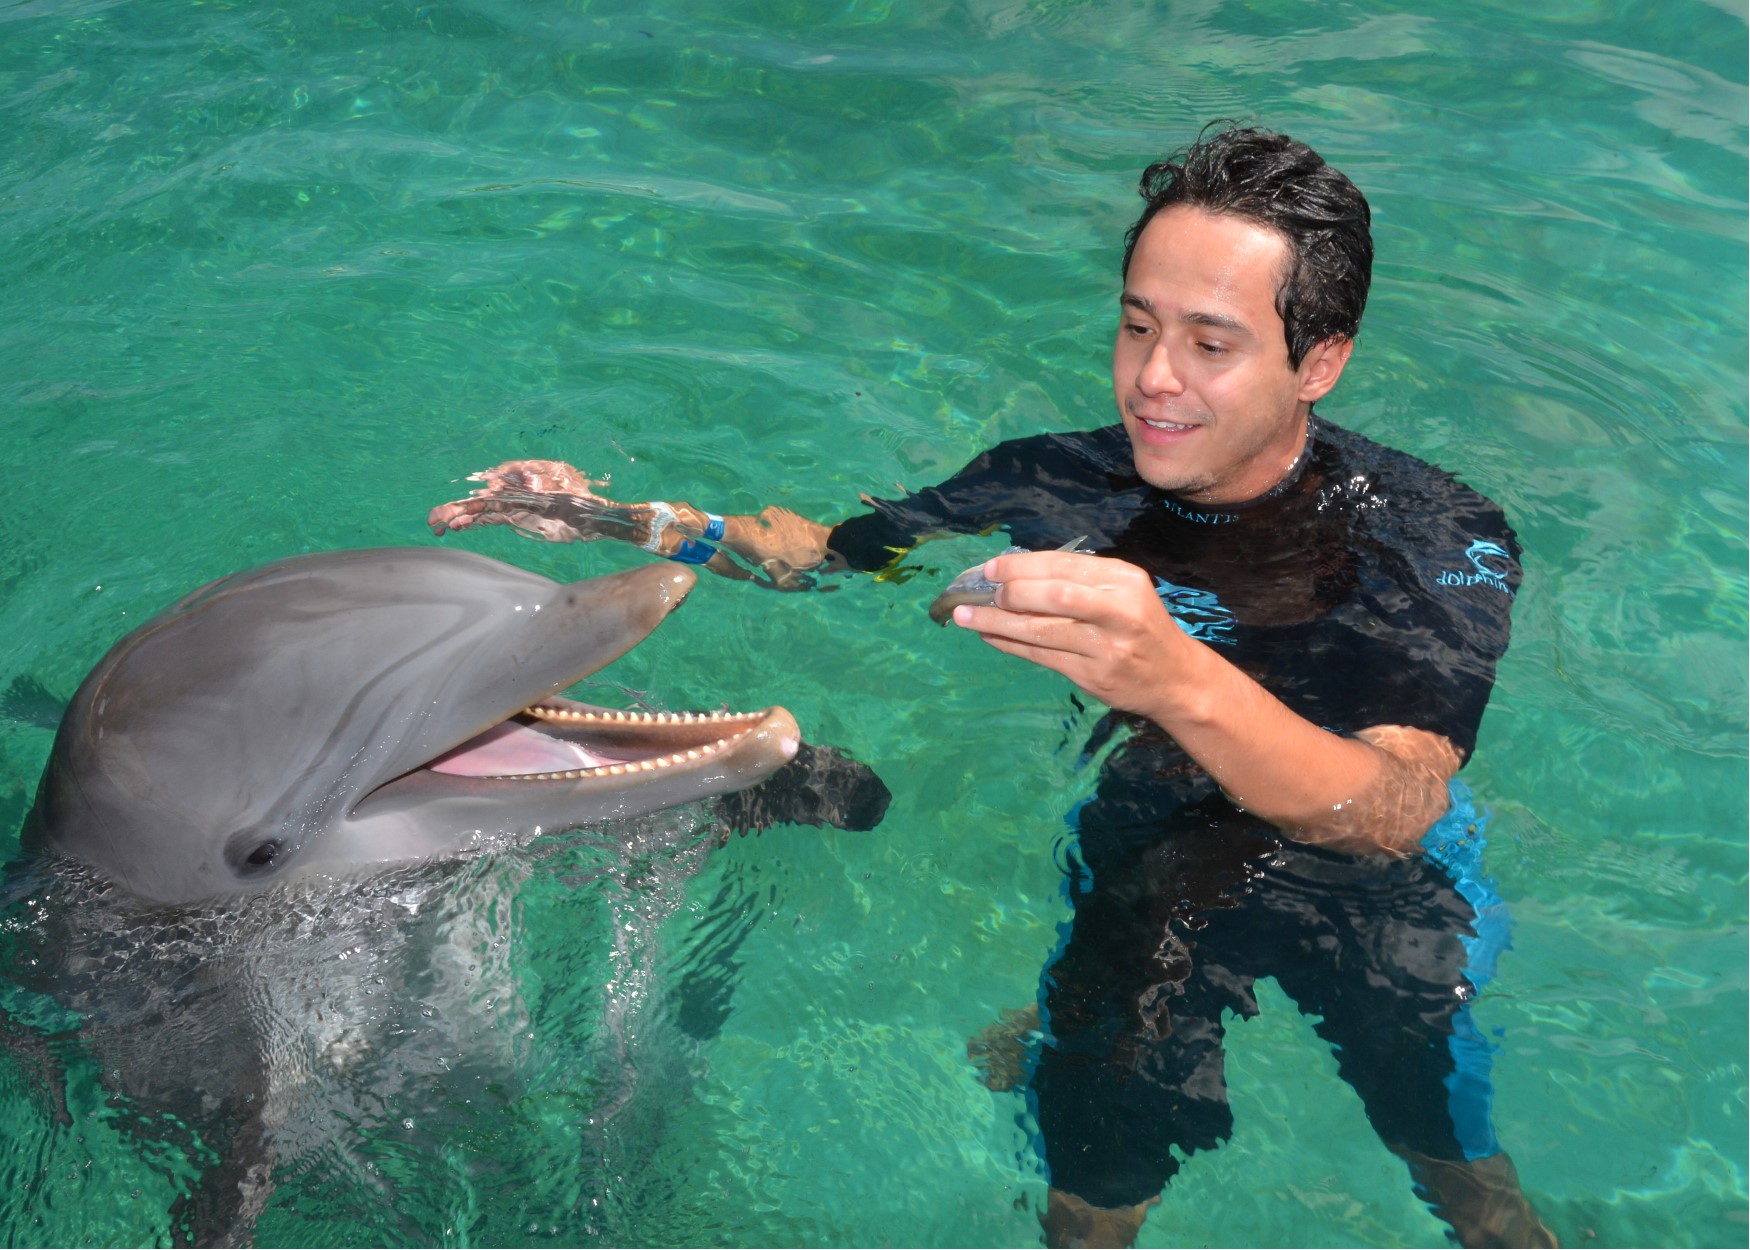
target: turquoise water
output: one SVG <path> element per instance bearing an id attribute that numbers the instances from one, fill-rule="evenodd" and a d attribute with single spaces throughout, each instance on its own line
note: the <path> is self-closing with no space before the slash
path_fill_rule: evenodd
<path id="1" fill-rule="evenodd" d="M 1326 416 L 1452 468 L 1507 506 L 1529 551 L 1513 640 L 1467 780 L 1492 813 L 1490 865 L 1518 923 L 1478 1013 L 1498 1039 L 1496 1125 L 1531 1194 L 1569 1245 L 1746 1243 L 1746 136 L 1744 12 L 1730 3 L 1386 6 L 1265 3 L 711 3 L 653 12 L 633 3 L 259 4 L 18 0 L 0 5 L 0 485 L 0 687 L 29 678 L 63 698 L 114 638 L 205 578 L 296 551 L 428 541 L 421 518 L 469 472 L 517 455 L 569 458 L 626 498 L 683 497 L 728 513 L 774 503 L 833 520 L 869 494 L 935 482 L 996 438 L 1105 422 L 1115 269 L 1138 170 L 1215 115 L 1252 117 L 1311 141 L 1370 195 L 1380 258 L 1362 342 Z M 1083 792 L 1065 685 L 927 623 L 928 595 L 995 540 L 927 547 L 916 580 L 785 599 L 718 582 L 608 676 L 664 707 L 786 704 L 810 734 L 872 762 L 895 792 L 887 822 L 872 835 L 782 829 L 708 853 L 709 830 L 665 824 L 624 852 L 588 838 L 476 866 L 515 922 L 487 937 L 468 1012 L 520 1001 L 513 1080 L 431 1109 L 415 1094 L 285 1169 L 258 1231 L 261 1244 L 1034 1244 L 1044 1185 L 1019 1098 L 980 1087 L 962 1045 L 1002 1009 L 1027 1004 L 1066 915 L 1054 855 L 1064 813 Z M 1142 1245 L 1424 1244 L 1441 1237 L 1303 1018 L 1269 985 L 1260 1018 L 1230 1030 L 1235 1139 L 1190 1164 L 1144 1228 Z M 7 1244 L 151 1244 L 192 1161 L 124 1133 L 87 1061 L 61 1075 L 74 1127 L 54 1126 L 27 1060 L 0 1056 L 0 1221 Z M 10 839 L 52 739 L 17 684 L 0 721 L 0 838 Z M 490 532 L 452 541 L 565 578 L 629 565 L 636 552 L 540 546 Z M 444 1122 L 438 1146 L 412 1150 L 399 1111 Z"/>

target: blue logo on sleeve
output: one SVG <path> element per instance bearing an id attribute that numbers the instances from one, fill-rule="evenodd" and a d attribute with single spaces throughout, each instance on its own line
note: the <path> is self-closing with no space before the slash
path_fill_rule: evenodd
<path id="1" fill-rule="evenodd" d="M 1435 579 L 1438 585 L 1449 587 L 1463 587 L 1477 585 L 1486 585 L 1509 595 L 1513 593 L 1506 579 L 1512 565 L 1512 557 L 1506 549 L 1494 542 L 1479 540 L 1470 544 L 1465 553 L 1475 571 L 1445 570 Z"/>
<path id="2" fill-rule="evenodd" d="M 1231 636 L 1237 620 L 1232 611 L 1221 604 L 1214 593 L 1176 585 L 1157 576 L 1155 580 L 1158 595 L 1171 616 L 1190 637 L 1205 642 L 1232 645 L 1237 641 Z"/>

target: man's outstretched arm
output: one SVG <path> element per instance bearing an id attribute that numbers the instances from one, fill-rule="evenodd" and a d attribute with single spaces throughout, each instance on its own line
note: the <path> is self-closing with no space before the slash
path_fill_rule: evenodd
<path id="1" fill-rule="evenodd" d="M 757 515 L 715 515 L 686 502 L 654 501 L 623 504 L 594 493 L 599 485 L 564 462 L 530 460 L 508 462 L 469 478 L 484 484 L 467 498 L 434 507 L 427 520 L 436 535 L 484 524 L 506 524 L 547 541 L 569 542 L 611 539 L 630 543 L 663 557 L 698 564 L 721 576 L 787 591 L 812 588 L 815 574 L 838 567 L 827 546 L 831 528 L 779 507 L 767 507 Z"/>
<path id="2" fill-rule="evenodd" d="M 1448 783 L 1462 762 L 1458 750 L 1442 735 L 1403 726 L 1380 725 L 1343 737 L 1302 718 L 1210 647 L 1189 637 L 1166 612 L 1145 572 L 1122 561 L 1061 552 L 998 556 L 985 567 L 989 579 L 1002 584 L 993 607 L 959 607 L 954 621 L 981 634 L 991 645 L 1060 672 L 1089 694 L 1116 708 L 1146 716 L 1164 728 L 1239 806 L 1301 841 L 1355 853 L 1411 851 L 1448 805 Z"/>

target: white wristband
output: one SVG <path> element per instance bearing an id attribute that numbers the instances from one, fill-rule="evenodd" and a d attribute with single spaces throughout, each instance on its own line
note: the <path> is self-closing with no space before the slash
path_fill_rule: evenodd
<path id="1" fill-rule="evenodd" d="M 652 501 L 648 504 L 653 514 L 650 535 L 641 545 L 643 549 L 652 553 L 660 554 L 661 539 L 666 529 L 677 522 L 678 518 L 676 512 L 668 503 L 661 501 Z"/>

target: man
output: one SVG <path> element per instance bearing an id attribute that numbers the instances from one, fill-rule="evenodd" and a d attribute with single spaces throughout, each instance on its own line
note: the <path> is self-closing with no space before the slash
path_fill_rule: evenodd
<path id="1" fill-rule="evenodd" d="M 837 567 L 876 571 L 932 533 L 1007 530 L 1027 551 L 990 560 L 995 605 L 956 607 L 953 620 L 999 649 L 1057 671 L 1110 707 L 1090 749 L 1111 742 L 1094 796 L 1076 812 L 1080 857 L 1071 937 L 1047 973 L 1037 1022 L 1046 1036 L 1029 1081 L 1052 1183 L 1043 1223 L 1051 1244 L 1129 1245 L 1184 1154 L 1218 1145 L 1232 1130 L 1222 1071 L 1223 1010 L 1254 1015 L 1253 980 L 1273 974 L 1329 1042 L 1385 1144 L 1408 1163 L 1416 1187 L 1466 1245 L 1555 1243 L 1524 1198 L 1488 1123 L 1488 1052 L 1468 1014 L 1489 935 L 1476 906 L 1487 899 L 1449 819 L 1436 846 L 1422 844 L 1453 799 L 1448 785 L 1474 746 L 1519 578 L 1516 540 L 1496 506 L 1431 466 L 1325 423 L 1312 409 L 1338 382 L 1353 350 L 1371 276 L 1370 210 L 1358 189 L 1302 143 L 1254 129 L 1223 128 L 1142 175 L 1143 212 L 1127 237 L 1112 376 L 1120 426 L 1017 440 L 987 451 L 949 481 L 830 528 L 778 509 L 723 519 L 684 503 L 614 504 L 565 464 L 520 461 L 486 473 L 476 496 L 433 510 L 433 530 L 509 522 L 559 540 L 621 538 L 726 575 L 792 590 Z M 1081 534 L 1094 554 L 1058 549 Z"/>

